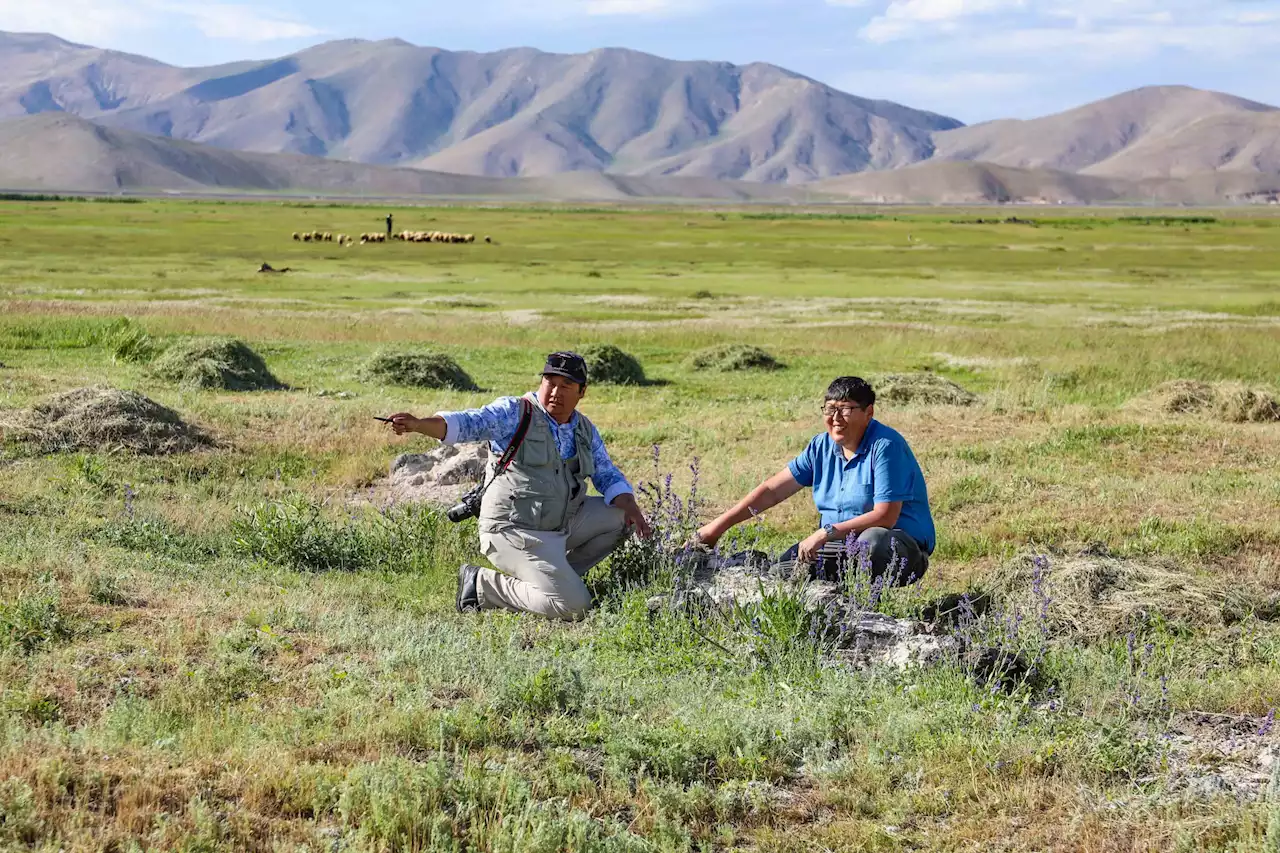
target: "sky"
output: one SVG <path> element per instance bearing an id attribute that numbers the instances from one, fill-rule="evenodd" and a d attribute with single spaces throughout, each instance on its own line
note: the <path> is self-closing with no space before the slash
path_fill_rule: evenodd
<path id="1" fill-rule="evenodd" d="M 357 0 L 256 0 L 252 3 L 176 0 L 0 0 L 0 30 L 52 33 L 76 42 L 136 53 L 184 66 L 276 57 L 334 38 L 397 39 L 454 50 L 488 51 L 520 46 L 570 54 L 602 47 L 626 47 L 670 58 L 773 63 L 862 97 L 888 99 L 972 123 L 997 118 L 1027 118 L 1063 110 L 1141 86 L 1179 84 L 1214 89 L 1280 106 L 1280 0 Z"/>

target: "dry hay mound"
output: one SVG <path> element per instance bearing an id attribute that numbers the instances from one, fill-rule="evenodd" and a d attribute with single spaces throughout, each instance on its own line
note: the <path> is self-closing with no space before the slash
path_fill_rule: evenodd
<path id="1" fill-rule="evenodd" d="M 192 388 L 242 391 L 279 389 L 284 387 L 270 372 L 261 356 L 241 341 L 229 337 L 181 341 L 170 346 L 153 363 L 152 370 L 156 375 Z"/>
<path id="2" fill-rule="evenodd" d="M 44 453 L 78 450 L 122 451 L 148 454 L 160 454 L 186 451 L 212 443 L 200 430 L 184 422 L 176 412 L 136 392 L 101 386 L 70 390 L 49 398 L 21 414 L 9 433 L 18 440 L 36 446 Z"/>
<path id="3" fill-rule="evenodd" d="M 701 350 L 693 354 L 689 361 L 690 367 L 695 370 L 714 370 L 724 372 L 758 369 L 763 370 L 778 370 L 784 366 L 766 351 L 754 346 L 738 344 L 732 344 L 713 347 Z"/>
<path id="4" fill-rule="evenodd" d="M 877 399 L 900 404 L 967 406 L 977 404 L 979 397 L 950 380 L 929 371 L 909 374 L 892 374 L 878 377 L 874 384 Z"/>
<path id="5" fill-rule="evenodd" d="M 436 389 L 452 389 L 462 391 L 476 391 L 480 390 L 470 376 L 450 357 L 441 353 L 427 352 L 379 352 L 362 369 L 362 376 L 367 379 L 387 384 Z"/>
<path id="6" fill-rule="evenodd" d="M 1224 420 L 1235 423 L 1267 423 L 1280 422 L 1280 405 L 1272 394 L 1264 390 L 1247 388 L 1242 386 L 1227 386 L 1219 389 L 1219 415 Z"/>
<path id="7" fill-rule="evenodd" d="M 585 347 L 578 352 L 586 362 L 589 383 L 597 383 L 627 385 L 643 385 L 646 381 L 643 369 L 638 360 L 631 355 L 612 345 L 605 344 Z"/>
<path id="8" fill-rule="evenodd" d="M 1164 382 L 1147 395 L 1140 399 L 1153 405 L 1160 411 L 1167 414 L 1189 414 L 1202 412 L 1213 408 L 1217 399 L 1214 387 L 1208 383 L 1192 380 L 1179 380 Z"/>
<path id="9" fill-rule="evenodd" d="M 1280 404 L 1270 392 L 1230 383 L 1212 384 L 1194 380 L 1179 379 L 1162 383 L 1153 390 L 1130 401 L 1131 408 L 1153 411 L 1166 415 L 1212 414 L 1221 420 L 1236 423 L 1267 423 L 1280 421 Z"/>
<path id="10" fill-rule="evenodd" d="M 1052 557 L 1038 596 L 1036 589 L 1036 568 L 1032 556 L 1019 557 L 996 572 L 988 585 L 993 599 L 1009 611 L 1016 607 L 1026 620 L 1037 619 L 1047 596 L 1046 623 L 1051 633 L 1094 639 L 1122 634 L 1158 616 L 1170 623 L 1202 626 L 1207 621 L 1218 625 L 1239 619 L 1246 613 L 1267 609 L 1269 605 L 1254 592 L 1205 577 L 1190 570 L 1159 561 L 1134 560 L 1088 554 Z"/>

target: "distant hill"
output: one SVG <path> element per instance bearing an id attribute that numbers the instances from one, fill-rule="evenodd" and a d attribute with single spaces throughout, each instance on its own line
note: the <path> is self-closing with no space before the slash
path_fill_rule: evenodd
<path id="1" fill-rule="evenodd" d="M 646 198 L 749 200 L 786 200 L 803 192 L 786 186 L 709 179 L 617 176 L 594 173 L 578 173 L 531 179 L 507 179 L 442 173 L 416 169 L 383 167 L 297 155 L 236 152 L 101 126 L 62 112 L 0 122 L 0 188 L 65 192 L 168 191 L 203 192 L 208 190 L 319 193 L 395 197 L 428 195 L 587 200 Z"/>
<path id="2" fill-rule="evenodd" d="M 1122 182 L 1046 169 L 1018 169 L 983 163 L 953 162 L 928 162 L 897 170 L 842 176 L 813 184 L 814 188 L 829 193 L 850 196 L 858 200 L 891 203 L 916 202 L 949 203 L 1035 202 L 1075 204 L 1109 202 L 1123 197 L 1128 186 Z"/>
<path id="3" fill-rule="evenodd" d="M 1183 87 L 1155 87 L 1136 90 L 1058 114 L 1031 120 L 1002 120 L 936 133 L 933 160 L 977 161 L 1025 169 L 1047 169 L 1124 178 L 1178 177 L 1223 169 L 1275 174 L 1280 171 L 1280 109 L 1224 94 Z"/>
<path id="4" fill-rule="evenodd" d="M 68 187 L 302 187 L 383 195 L 401 185 L 406 194 L 583 193 L 585 197 L 795 198 L 764 186 L 805 185 L 808 190 L 904 201 L 1011 200 L 1090 202 L 1117 198 L 1197 202 L 1270 198 L 1280 169 L 1280 107 L 1178 85 L 1139 89 L 1036 120 L 1000 120 L 967 127 L 956 120 L 885 101 L 858 98 L 795 73 L 762 63 L 681 62 L 623 49 L 554 55 L 525 47 L 491 53 L 454 52 L 396 41 L 334 41 L 271 60 L 181 69 L 148 58 L 76 44 L 45 34 L 0 33 L 0 121 L 50 115 L 91 119 L 96 131 L 74 121 L 6 128 L 5 174 L 28 180 L 69 181 Z M 48 160 L 55 153 L 106 144 L 101 161 Z M 525 184 L 460 183 L 462 177 L 525 179 Z M 260 155 L 293 155 L 295 160 L 261 160 Z"/>
<path id="5" fill-rule="evenodd" d="M 670 175 L 792 183 L 871 168 L 892 168 L 930 156 L 933 131 L 961 126 L 956 120 L 887 102 L 855 97 L 775 66 L 673 61 L 629 50 L 603 49 L 577 55 L 556 55 L 525 48 L 488 53 L 453 52 L 399 42 L 334 41 L 275 60 L 201 68 L 175 68 L 145 58 L 73 44 L 48 35 L 0 34 L 0 118 L 61 110 L 118 128 L 243 151 L 304 154 L 384 165 L 403 165 L 489 176 L 542 176 L 574 171 L 606 171 L 639 176 Z"/>
<path id="6" fill-rule="evenodd" d="M 891 171 L 861 173 L 815 182 L 809 186 L 825 194 L 845 197 L 853 201 L 888 203 L 975 204 L 1001 203 L 1044 204 L 1092 204 L 1118 202 L 1207 205 L 1216 203 L 1262 201 L 1280 196 L 1280 176 L 1238 172 L 1211 172 L 1177 178 L 1154 178 L 1138 181 L 1045 169 L 1020 169 L 986 163 L 933 161 Z"/>

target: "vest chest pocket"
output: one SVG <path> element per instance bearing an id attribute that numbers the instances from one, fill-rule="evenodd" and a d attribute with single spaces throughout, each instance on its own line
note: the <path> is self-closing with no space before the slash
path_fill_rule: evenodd
<path id="1" fill-rule="evenodd" d="M 553 444 L 545 430 L 530 429 L 519 451 L 518 455 L 522 464 L 537 467 L 544 467 L 550 465 L 552 461 Z"/>

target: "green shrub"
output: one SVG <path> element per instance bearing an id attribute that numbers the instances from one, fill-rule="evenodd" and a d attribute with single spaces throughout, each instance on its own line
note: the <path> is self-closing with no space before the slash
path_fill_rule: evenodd
<path id="1" fill-rule="evenodd" d="M 132 599 L 117 577 L 94 572 L 88 579 L 86 583 L 86 591 L 90 600 L 96 603 L 109 606 L 123 606 L 129 604 Z"/>
<path id="2" fill-rule="evenodd" d="M 613 345 L 589 345 L 579 351 L 587 365 L 589 383 L 598 384 L 641 385 L 646 381 L 643 369 L 637 359 Z"/>
<path id="3" fill-rule="evenodd" d="M 725 372 L 757 369 L 764 370 L 776 370 L 785 367 L 764 350 L 754 346 L 739 344 L 730 344 L 700 350 L 692 355 L 689 360 L 689 365 L 692 369 L 701 371 L 712 370 Z"/>
<path id="4" fill-rule="evenodd" d="M 42 833 L 43 823 L 40 818 L 31 786 L 18 778 L 10 778 L 0 782 L 0 840 L 7 849 L 10 844 L 24 846 L 36 844 Z"/>
<path id="5" fill-rule="evenodd" d="M 241 341 L 230 338 L 212 338 L 181 341 L 170 346 L 153 364 L 153 372 L 159 377 L 180 383 L 189 388 L 243 391 L 280 389 L 284 386 L 270 372 L 261 356 Z"/>
<path id="6" fill-rule="evenodd" d="M 25 653 L 30 654 L 46 646 L 71 639 L 75 632 L 73 621 L 62 609 L 60 592 L 55 585 L 50 584 L 33 591 L 23 593 L 12 603 L 0 603 L 0 645 L 14 646 Z"/>
<path id="7" fill-rule="evenodd" d="M 575 713 L 582 708 L 586 698 L 586 689 L 578 670 L 553 662 L 531 673 L 526 678 L 509 681 L 504 685 L 503 693 L 496 706 L 500 713 L 508 714 L 515 710 L 521 710 L 534 715 L 562 714 Z"/>
<path id="8" fill-rule="evenodd" d="M 149 363 L 162 351 L 162 346 L 143 329 L 128 318 L 122 318 L 111 325 L 104 336 L 104 344 L 111 351 L 114 360 L 132 363 Z"/>
<path id="9" fill-rule="evenodd" d="M 489 850 L 504 853 L 550 853 L 569 850 L 593 853 L 640 851 L 655 849 L 617 823 L 600 823 L 562 801 L 537 801 L 528 784 L 509 772 L 496 773 L 481 766 L 468 766 L 460 773 L 439 757 L 426 763 L 415 764 L 399 758 L 356 767 L 348 777 L 339 798 L 338 811 L 342 822 L 356 831 L 357 839 L 375 850 Z"/>
<path id="10" fill-rule="evenodd" d="M 89 536 L 95 541 L 103 544 L 149 554 L 164 556 L 188 562 L 206 562 L 224 554 L 226 542 L 221 537 L 190 532 L 179 529 L 166 519 L 147 516 L 131 514 L 118 519 L 110 521 L 93 531 Z"/>
<path id="11" fill-rule="evenodd" d="M 478 387 L 470 376 L 450 357 L 442 353 L 426 352 L 381 352 L 374 355 L 361 371 L 362 378 L 387 384 L 436 389 L 451 389 L 461 391 L 478 391 Z"/>
<path id="12" fill-rule="evenodd" d="M 233 546 L 241 555 L 302 571 L 357 571 L 361 570 L 424 571 L 451 564 L 470 554 L 466 533 L 470 525 L 452 525 L 441 510 L 425 505 L 404 505 L 378 512 L 371 508 L 340 518 L 325 514 L 319 506 L 300 496 L 241 509 L 232 525 Z"/>

